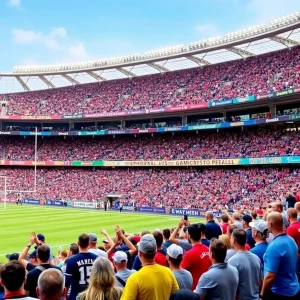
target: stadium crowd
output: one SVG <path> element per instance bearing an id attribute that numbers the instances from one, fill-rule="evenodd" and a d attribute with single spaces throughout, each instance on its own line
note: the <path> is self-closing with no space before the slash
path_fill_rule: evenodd
<path id="1" fill-rule="evenodd" d="M 114 112 L 147 109 L 156 109 L 169 106 L 177 106 L 193 104 L 238 97 L 246 97 L 252 95 L 266 95 L 271 92 L 284 90 L 299 85 L 299 66 L 300 46 L 295 48 L 225 63 L 205 67 L 132 78 L 98 83 L 78 85 L 70 87 L 42 91 L 11 94 L 4 96 L 7 101 L 7 115 L 51 115 Z"/>
<path id="2" fill-rule="evenodd" d="M 260 128 L 253 128 L 245 130 L 227 130 L 216 132 L 209 131 L 196 133 L 183 133 L 146 135 L 129 135 L 98 137 L 65 137 L 46 137 L 38 139 L 38 160 L 58 160 L 65 161 L 78 160 L 82 161 L 103 160 L 140 160 L 207 159 L 258 157 L 291 156 L 300 155 L 300 135 L 299 131 L 287 131 L 282 129 Z M 7 159 L 20 161 L 25 160 L 34 160 L 34 142 L 33 138 L 14 137 L 0 136 L 0 153 L 2 153 L 2 159 Z"/>
<path id="3" fill-rule="evenodd" d="M 22 197 L 53 200 L 86 200 L 91 201 L 100 200 L 108 194 L 114 194 L 123 195 L 121 202 L 125 205 L 149 206 L 156 207 L 163 206 L 219 210 L 220 205 L 230 209 L 249 208 L 255 205 L 265 207 L 268 200 L 284 199 L 287 192 L 300 193 L 300 170 L 285 168 L 240 168 L 236 169 L 208 168 L 155 168 L 151 169 L 141 168 L 106 169 L 84 168 L 67 168 L 56 167 L 52 168 L 37 168 L 37 193 L 26 193 Z M 9 176 L 7 190 L 33 191 L 34 173 L 32 168 L 24 168 L 1 168 L 1 176 Z M 0 177 L 0 185 L 4 187 L 4 179 Z M 10 197 L 15 197 L 13 192 Z"/>
<path id="4" fill-rule="evenodd" d="M 174 228 L 157 229 L 152 233 L 146 230 L 135 234 L 124 231 L 117 224 L 114 228 L 115 236 L 110 236 L 106 230 L 101 230 L 103 244 L 95 233 L 81 234 L 76 242 L 71 244 L 67 250 L 59 249 L 58 253 L 54 255 L 43 234 L 32 233 L 26 246 L 21 252 L 6 255 L 8 262 L 0 266 L 0 275 L 2 290 L 0 287 L 0 299 L 21 299 L 28 300 L 36 298 L 48 300 L 120 300 L 191 300 L 196 299 L 231 300 L 238 299 L 299 300 L 300 293 L 300 201 L 294 204 L 295 208 L 289 203 L 287 211 L 279 199 L 265 210 L 252 208 L 250 213 L 242 210 L 236 211 L 231 215 L 224 209 L 221 221 L 214 217 L 212 210 L 205 213 L 206 224 L 199 223 L 191 224 L 183 218 Z M 35 245 L 35 250 L 30 250 Z"/>

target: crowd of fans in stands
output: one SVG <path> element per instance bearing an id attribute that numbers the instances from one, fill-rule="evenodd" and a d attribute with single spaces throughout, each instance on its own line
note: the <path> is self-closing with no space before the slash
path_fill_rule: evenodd
<path id="1" fill-rule="evenodd" d="M 52 115 L 113 112 L 186 105 L 195 104 L 217 100 L 254 95 L 266 95 L 271 92 L 284 90 L 299 84 L 300 59 L 300 46 L 292 49 L 267 54 L 255 57 L 205 67 L 160 74 L 106 82 L 80 85 L 52 90 L 11 94 L 7 95 L 7 115 Z"/>
<path id="2" fill-rule="evenodd" d="M 270 203 L 266 209 L 239 210 L 230 215 L 225 209 L 220 221 L 214 217 L 212 210 L 205 213 L 206 224 L 199 223 L 191 224 L 183 218 L 175 228 L 156 229 L 152 234 L 149 230 L 134 234 L 123 231 L 117 224 L 114 228 L 115 236 L 110 236 L 105 229 L 100 231 L 104 236 L 102 245 L 95 233 L 81 234 L 76 243 L 72 243 L 67 250 L 59 249 L 58 254 L 54 255 L 43 234 L 32 233 L 26 246 L 20 253 L 7 254 L 8 262 L 0 266 L 0 299 L 19 299 L 28 300 L 36 298 L 44 300 L 60 300 L 64 298 L 71 300 L 195 300 L 201 299 L 226 300 L 243 299 L 298 300 L 300 295 L 300 200 L 289 193 L 286 198 L 286 207 L 280 199 Z M 35 245 L 36 250 L 30 250 Z"/>
<path id="3" fill-rule="evenodd" d="M 37 155 L 39 161 L 52 160 L 70 161 L 73 160 L 87 161 L 98 160 L 143 160 L 208 159 L 236 158 L 255 157 L 294 156 L 300 155 L 300 135 L 298 131 L 292 131 L 269 129 L 252 128 L 247 130 L 227 130 L 217 132 L 181 133 L 170 134 L 142 135 L 127 135 L 99 137 L 79 137 L 75 138 L 49 137 L 39 138 Z M 19 161 L 26 160 L 34 160 L 34 142 L 33 138 L 14 137 L 0 136 L 0 151 L 3 159 L 15 160 Z"/>
<path id="4" fill-rule="evenodd" d="M 300 191 L 300 171 L 286 168 L 244 168 L 232 169 L 210 168 L 203 169 L 191 168 L 164 168 L 142 169 L 127 168 L 121 169 L 66 168 L 53 167 L 55 168 L 37 168 L 37 193 L 27 193 L 22 195 L 23 198 L 47 199 L 52 200 L 83 200 L 94 201 L 103 199 L 108 194 L 124 195 L 120 201 L 125 205 L 149 206 L 156 207 L 165 206 L 186 208 L 211 209 L 218 210 L 221 204 L 231 209 L 239 209 L 240 207 L 265 206 L 269 200 L 284 199 L 286 191 Z M 7 190 L 33 191 L 34 173 L 32 168 L 2 168 L 1 175 L 9 176 Z M 0 181 L 4 187 L 3 177 Z M 15 196 L 12 192 L 11 197 Z"/>

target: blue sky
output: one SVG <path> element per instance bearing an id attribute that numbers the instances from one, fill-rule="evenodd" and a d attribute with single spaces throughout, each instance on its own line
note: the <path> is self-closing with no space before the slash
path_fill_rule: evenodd
<path id="1" fill-rule="evenodd" d="M 300 9 L 300 0 L 147 0 L 112 0 L 108 1 L 98 0 L 0 0 L 0 71 L 12 71 L 13 65 L 32 64 L 46 64 L 81 61 L 139 53 L 164 47 L 181 44 L 186 44 L 209 37 L 214 37 L 252 25 L 265 23 L 269 20 L 288 14 Z"/>

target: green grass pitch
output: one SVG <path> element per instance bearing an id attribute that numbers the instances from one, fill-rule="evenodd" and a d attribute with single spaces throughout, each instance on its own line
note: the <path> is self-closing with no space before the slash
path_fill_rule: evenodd
<path id="1" fill-rule="evenodd" d="M 148 230 L 153 231 L 157 228 L 161 229 L 175 227 L 178 223 L 181 217 L 177 216 L 162 215 L 139 213 L 106 211 L 108 212 L 92 210 L 42 206 L 27 205 L 19 206 L 12 204 L 7 205 L 7 209 L 3 211 L 3 204 L 0 204 L 0 262 L 6 262 L 5 254 L 16 252 L 19 254 L 28 243 L 31 232 L 42 233 L 46 236 L 46 241 L 53 249 L 55 254 L 61 245 L 63 249 L 67 249 L 69 244 L 77 241 L 78 236 L 82 233 L 86 233 L 93 232 L 97 234 L 100 241 L 104 238 L 100 231 L 105 228 L 109 234 L 113 235 L 113 226 L 117 224 L 128 233 L 137 233 L 143 230 Z M 193 223 L 205 222 L 202 218 L 190 218 L 190 222 Z"/>

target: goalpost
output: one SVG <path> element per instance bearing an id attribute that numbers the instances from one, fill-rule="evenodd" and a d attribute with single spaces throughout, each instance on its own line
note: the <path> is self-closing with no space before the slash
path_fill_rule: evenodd
<path id="1" fill-rule="evenodd" d="M 4 175 L 0 175 L 0 179 L 3 179 L 0 186 L 0 210 L 3 206 L 4 211 L 7 207 L 7 196 L 11 193 L 20 194 L 20 198 L 22 194 L 31 193 L 36 193 L 37 189 L 36 187 L 37 185 L 37 135 L 37 127 L 35 127 L 35 144 L 34 163 L 34 178 L 33 189 L 29 190 L 19 190 L 15 189 L 14 190 L 12 186 L 11 189 L 7 187 L 8 181 L 10 177 Z M 2 182 L 4 183 L 4 187 L 2 183 Z M 22 200 L 21 198 L 19 199 Z"/>

